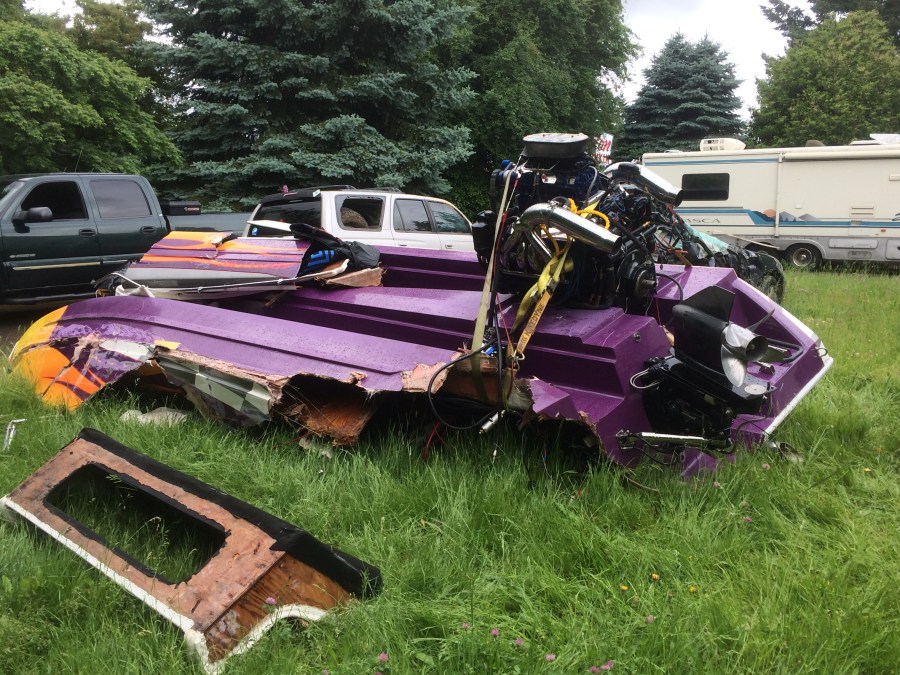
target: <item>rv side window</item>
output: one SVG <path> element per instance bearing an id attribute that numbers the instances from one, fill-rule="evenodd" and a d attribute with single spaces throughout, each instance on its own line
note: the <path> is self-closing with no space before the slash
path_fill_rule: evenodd
<path id="1" fill-rule="evenodd" d="M 686 174 L 682 176 L 682 189 L 684 193 L 683 201 L 720 201 L 727 200 L 729 195 L 729 181 L 730 175 L 726 173 L 707 173 L 703 174 Z"/>

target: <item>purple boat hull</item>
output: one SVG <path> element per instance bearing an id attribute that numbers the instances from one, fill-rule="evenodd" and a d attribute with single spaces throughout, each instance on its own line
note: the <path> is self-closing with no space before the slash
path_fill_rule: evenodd
<path id="1" fill-rule="evenodd" d="M 75 407 L 102 387 L 137 369 L 150 367 L 178 386 L 205 412 L 249 424 L 282 416 L 340 443 L 354 442 L 382 398 L 402 391 L 422 395 L 431 383 L 432 392 L 476 396 L 470 371 L 462 367 L 441 368 L 470 350 L 481 299 L 482 271 L 472 254 L 383 250 L 384 286 L 360 288 L 304 287 L 277 296 L 224 300 L 216 307 L 142 297 L 99 298 L 76 303 L 39 321 L 20 341 L 13 354 L 18 369 L 34 382 L 37 393 L 50 402 Z M 756 332 L 768 338 L 796 346 L 787 363 L 749 364 L 749 373 L 771 390 L 759 414 L 738 416 L 732 426 L 736 440 L 752 444 L 769 434 L 832 365 L 816 334 L 726 268 L 662 266 L 660 285 L 646 316 L 628 314 L 617 308 L 594 310 L 550 306 L 544 314 L 515 375 L 509 406 L 532 418 L 566 420 L 588 429 L 611 459 L 628 466 L 639 462 L 643 452 L 620 444 L 621 432 L 653 432 L 641 388 L 635 381 L 650 359 L 669 356 L 672 343 L 664 328 L 676 304 L 713 285 L 735 293 L 731 321 L 746 327 L 763 321 Z M 512 326 L 519 300 L 501 297 L 505 325 Z M 490 383 L 492 360 L 484 358 L 483 377 Z"/>

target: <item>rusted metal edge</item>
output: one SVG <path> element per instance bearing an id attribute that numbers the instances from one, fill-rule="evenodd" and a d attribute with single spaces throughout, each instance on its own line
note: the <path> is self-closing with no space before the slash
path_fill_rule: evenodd
<path id="1" fill-rule="evenodd" d="M 323 617 L 331 609 L 356 597 L 368 597 L 380 591 L 382 582 L 379 569 L 323 543 L 304 530 L 131 449 L 92 429 L 86 429 L 0 502 L 0 509 L 8 516 L 19 517 L 56 540 L 183 631 L 187 644 L 196 652 L 206 672 L 215 673 L 229 657 L 249 650 L 278 620 L 291 617 L 313 622 Z M 140 490 L 143 494 L 225 534 L 220 548 L 188 579 L 174 584 L 150 571 L 123 552 L 111 550 L 95 532 L 49 504 L 48 496 L 84 467 L 96 467 Z"/>

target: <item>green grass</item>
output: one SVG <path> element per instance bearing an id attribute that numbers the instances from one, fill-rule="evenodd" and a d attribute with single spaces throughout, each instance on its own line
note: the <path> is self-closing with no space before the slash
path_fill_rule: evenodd
<path id="1" fill-rule="evenodd" d="M 356 448 L 329 458 L 299 449 L 286 428 L 238 432 L 192 414 L 187 423 L 164 432 L 118 420 L 123 410 L 157 404 L 126 392 L 103 397 L 70 414 L 41 407 L 23 384 L 4 374 L 0 391 L 0 423 L 26 417 L 10 449 L 0 455 L 0 494 L 9 492 L 87 425 L 100 429 L 120 441 L 312 532 L 316 536 L 381 568 L 385 590 L 375 599 L 356 603 L 309 627 L 284 623 L 227 668 L 234 673 L 453 673 L 585 673 L 612 658 L 615 673 L 892 673 L 900 660 L 900 275 L 789 274 L 785 306 L 820 334 L 837 364 L 781 428 L 777 437 L 795 447 L 799 463 L 774 452 L 745 453 L 711 480 L 683 481 L 673 471 L 647 463 L 629 476 L 655 493 L 625 480 L 622 469 L 599 462 L 585 472 L 551 445 L 545 462 L 539 442 L 507 428 L 485 438 L 453 436 L 422 462 L 423 429 L 412 421 L 378 426 Z M 193 673 L 201 670 L 184 649 L 179 631 L 59 545 L 19 524 L 0 524 L 0 673 Z M 388 669 L 375 660 L 381 651 L 389 653 Z M 144 555 L 166 550 L 169 536 Z"/>

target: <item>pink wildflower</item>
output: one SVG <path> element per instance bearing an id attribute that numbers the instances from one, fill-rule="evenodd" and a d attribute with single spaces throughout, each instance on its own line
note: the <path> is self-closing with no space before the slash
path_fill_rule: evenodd
<path id="1" fill-rule="evenodd" d="M 762 463 L 760 467 L 764 470 L 769 470 L 770 468 L 770 464 L 766 463 Z"/>
<path id="2" fill-rule="evenodd" d="M 470 624 L 466 622 L 464 623 L 462 623 L 462 628 L 463 630 L 467 630 L 470 629 Z"/>
<path id="3" fill-rule="evenodd" d="M 752 522 L 752 518 L 749 516 L 745 516 L 744 521 L 746 523 L 750 523 Z"/>
<path id="4" fill-rule="evenodd" d="M 600 668 L 596 665 L 592 665 L 589 670 L 589 672 L 596 675 L 600 672 Z"/>
<path id="5" fill-rule="evenodd" d="M 269 605 L 275 605 L 277 604 L 277 600 L 273 597 L 270 596 L 265 599 L 265 603 Z"/>
<path id="6" fill-rule="evenodd" d="M 600 669 L 606 671 L 612 670 L 615 664 L 614 660 L 609 660 L 602 665 L 601 665 Z"/>
<path id="7" fill-rule="evenodd" d="M 548 653 L 545 658 L 548 662 L 552 662 L 556 660 L 556 655 L 552 653 Z"/>
<path id="8" fill-rule="evenodd" d="M 521 638 L 517 638 L 514 642 L 515 646 L 518 647 L 522 647 L 524 644 L 524 640 Z"/>
<path id="9" fill-rule="evenodd" d="M 654 621 L 654 616 L 652 615 L 647 615 L 646 619 L 648 624 L 652 624 Z"/>
<path id="10" fill-rule="evenodd" d="M 496 637 L 498 637 L 500 633 L 499 629 L 497 628 L 492 628 L 490 632 L 491 636 Z"/>
<path id="11" fill-rule="evenodd" d="M 385 652 L 383 652 L 379 654 L 377 658 L 380 663 L 384 663 L 388 662 L 389 658 L 389 655 Z"/>

